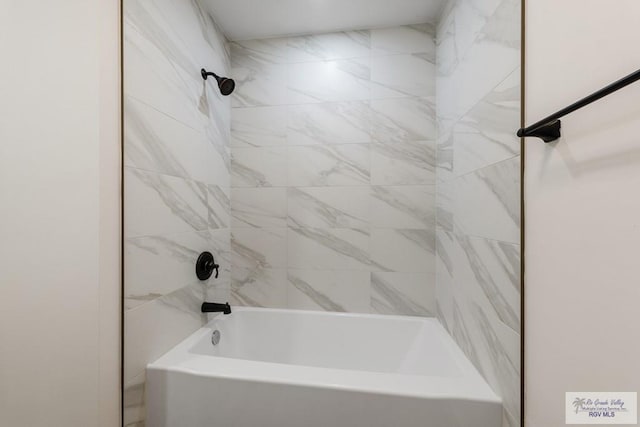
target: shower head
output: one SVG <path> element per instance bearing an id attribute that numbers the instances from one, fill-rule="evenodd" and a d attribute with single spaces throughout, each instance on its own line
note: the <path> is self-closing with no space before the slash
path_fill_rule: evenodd
<path id="1" fill-rule="evenodd" d="M 208 72 L 204 69 L 201 69 L 201 74 L 204 79 L 207 80 L 208 76 L 213 76 L 217 80 L 218 86 L 222 95 L 227 96 L 233 92 L 235 88 L 235 84 L 234 80 L 226 77 L 221 77 L 212 72 Z"/>

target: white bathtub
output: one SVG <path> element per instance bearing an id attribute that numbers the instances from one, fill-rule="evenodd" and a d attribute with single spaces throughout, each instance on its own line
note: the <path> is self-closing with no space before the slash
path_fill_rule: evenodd
<path id="1" fill-rule="evenodd" d="M 502 404 L 436 319 L 233 307 L 233 314 L 216 318 L 159 359 L 147 366 L 147 426 L 152 427 L 472 427 L 501 427 Z M 219 330 L 221 338 L 217 347 L 211 343 L 213 330 Z"/>

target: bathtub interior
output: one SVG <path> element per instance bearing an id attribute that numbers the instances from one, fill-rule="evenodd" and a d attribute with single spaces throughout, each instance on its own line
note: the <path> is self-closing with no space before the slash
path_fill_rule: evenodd
<path id="1" fill-rule="evenodd" d="M 311 311 L 239 308 L 229 316 L 218 316 L 207 325 L 210 332 L 220 331 L 220 342 L 212 346 L 210 334 L 206 334 L 189 349 L 190 353 L 218 357 L 314 367 L 412 375 L 439 376 L 453 377 L 463 375 L 446 334 L 436 318 L 421 318 L 349 314 L 332 314 Z"/>

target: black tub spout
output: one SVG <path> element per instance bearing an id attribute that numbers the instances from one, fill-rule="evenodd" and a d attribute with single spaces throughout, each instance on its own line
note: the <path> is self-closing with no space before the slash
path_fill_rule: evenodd
<path id="1" fill-rule="evenodd" d="M 231 308 L 228 302 L 224 304 L 217 303 L 203 302 L 200 310 L 204 313 L 208 313 L 221 312 L 226 315 L 231 314 Z"/>

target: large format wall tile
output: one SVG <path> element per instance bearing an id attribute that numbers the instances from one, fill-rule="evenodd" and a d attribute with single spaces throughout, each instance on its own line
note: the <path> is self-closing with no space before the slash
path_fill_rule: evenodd
<path id="1" fill-rule="evenodd" d="M 357 228 L 366 229 L 370 224 L 371 204 L 369 188 L 365 186 L 358 187 L 323 187 L 303 188 L 289 187 L 288 192 L 287 206 L 288 214 L 288 226 L 293 227 L 342 228 Z"/>
<path id="2" fill-rule="evenodd" d="M 371 65 L 370 57 L 336 60 L 321 62 L 313 62 L 292 64 L 289 69 L 288 90 L 288 103 L 293 104 L 366 100 L 370 98 L 370 87 Z"/>
<path id="3" fill-rule="evenodd" d="M 514 134 L 520 124 L 520 2 L 516 0 L 461 0 L 449 2 L 437 31 L 437 116 L 439 133 L 437 147 L 436 190 L 436 309 L 438 317 L 467 356 L 503 401 L 503 427 L 518 427 L 520 420 L 520 332 L 521 328 L 520 249 L 520 141 Z"/>
<path id="4" fill-rule="evenodd" d="M 488 94 L 460 120 L 453 130 L 455 166 L 454 171 L 456 176 L 460 176 L 477 169 L 517 156 L 520 149 L 520 140 L 515 136 L 514 129 L 519 128 L 520 118 L 520 68 L 518 67 L 506 80 L 501 83 Z"/>
<path id="5" fill-rule="evenodd" d="M 371 308 L 373 312 L 383 314 L 398 314 L 414 316 L 431 316 L 435 314 L 435 288 L 433 284 L 433 277 L 431 273 L 376 272 L 371 274 Z"/>
<path id="6" fill-rule="evenodd" d="M 405 53 L 409 54 L 416 53 L 426 53 L 435 59 L 435 41 L 433 35 L 435 31 L 433 27 L 429 24 L 413 25 L 375 29 L 371 30 L 371 51 L 373 55 L 380 55 Z"/>
<path id="7" fill-rule="evenodd" d="M 231 301 L 232 305 L 275 308 L 286 308 L 287 304 L 286 269 L 251 268 L 237 267 L 234 266 L 232 276 Z"/>
<path id="8" fill-rule="evenodd" d="M 454 222 L 465 234 L 514 243 L 520 243 L 520 157 L 516 157 L 470 173 L 456 180 L 454 187 Z"/>
<path id="9" fill-rule="evenodd" d="M 399 142 L 411 140 L 436 140 L 435 110 L 433 101 L 426 98 L 399 98 L 397 99 L 379 99 L 371 101 L 372 115 L 372 136 L 375 141 L 384 142 Z"/>
<path id="10" fill-rule="evenodd" d="M 233 188 L 231 195 L 231 212 L 232 216 L 231 223 L 232 228 L 241 227 L 286 227 L 286 188 L 281 187 L 279 188 Z"/>
<path id="11" fill-rule="evenodd" d="M 125 97 L 125 136 L 126 140 L 125 149 L 125 165 L 135 168 L 198 181 L 206 183 L 214 183 L 219 182 L 216 172 L 221 168 L 212 167 L 211 158 L 218 155 L 208 142 L 205 135 L 161 112 L 131 97 Z M 214 162 L 219 163 L 224 159 L 215 159 Z"/>
<path id="12" fill-rule="evenodd" d="M 199 311 L 203 300 L 225 301 L 229 299 L 231 283 L 230 213 L 230 143 L 231 99 L 221 95 L 215 82 L 202 80 L 200 68 L 229 76 L 229 57 L 224 36 L 218 31 L 211 17 L 202 10 L 197 1 L 149 0 L 129 0 L 124 3 L 124 103 L 125 206 L 124 236 L 125 254 L 124 413 L 125 425 L 144 426 L 144 367 L 203 325 L 210 318 Z M 199 282 L 193 268 L 201 251 L 211 251 L 220 265 L 219 277 Z M 259 132 L 244 128 L 240 119 L 237 126 L 245 132 L 246 145 L 251 146 Z M 282 146 L 286 143 L 286 114 L 281 121 Z M 278 133 L 272 124 L 268 129 L 273 141 Z"/>
<path id="13" fill-rule="evenodd" d="M 346 143 L 365 143 L 371 141 L 370 130 L 371 119 L 368 101 L 355 101 L 351 102 L 311 104 L 290 106 L 287 136 L 289 145 L 335 144 Z"/>
<path id="14" fill-rule="evenodd" d="M 288 255 L 288 267 L 298 269 L 353 270 L 369 271 L 370 263 L 370 257 L 369 253 L 370 239 L 369 232 L 364 230 L 339 228 L 328 229 L 324 228 L 290 228 L 287 233 Z"/>
<path id="15" fill-rule="evenodd" d="M 179 234 L 130 238 L 125 241 L 125 279 L 126 285 L 125 306 L 127 310 L 177 290 L 197 280 L 194 271 L 194 266 L 199 254 L 206 250 L 212 250 L 214 246 L 209 232 L 205 231 L 181 233 Z"/>
<path id="16" fill-rule="evenodd" d="M 289 52 L 289 60 L 292 62 L 306 62 L 322 60 L 331 60 L 364 57 L 369 56 L 371 41 L 370 42 L 370 31 L 351 31 L 294 37 L 290 38 L 288 44 Z"/>
<path id="17" fill-rule="evenodd" d="M 286 162 L 287 154 L 287 147 L 270 147 L 246 148 L 236 147 L 233 151 L 231 161 L 231 183 L 232 187 L 272 187 L 285 186 L 287 182 L 287 166 Z"/>
<path id="18" fill-rule="evenodd" d="M 286 268 L 287 264 L 287 243 L 286 239 L 287 233 L 287 228 L 270 228 L 263 227 L 259 228 L 234 228 L 232 232 L 231 244 L 232 258 L 232 263 L 234 267 L 271 269 L 276 268 Z"/>
<path id="19" fill-rule="evenodd" d="M 143 373 L 147 364 L 157 359 L 191 333 L 199 328 L 205 320 L 200 308 L 205 295 L 205 287 L 199 283 L 193 283 L 165 296 L 158 298 L 125 313 L 124 355 L 125 359 L 124 376 L 131 379 Z"/>
<path id="20" fill-rule="evenodd" d="M 435 249 L 435 230 L 431 229 L 375 229 L 371 231 L 371 260 L 373 264 L 373 271 L 402 272 L 416 272 L 435 273 L 434 259 Z"/>
<path id="21" fill-rule="evenodd" d="M 239 85 L 249 85 L 234 95 L 232 119 L 232 255 L 233 259 L 232 300 L 238 304 L 354 312 L 369 312 L 428 316 L 436 314 L 435 303 L 436 151 L 435 83 L 436 71 L 434 28 L 427 24 L 383 29 L 343 32 L 268 40 L 243 41 L 230 43 L 233 72 L 240 72 Z M 265 81 L 258 82 L 260 69 L 266 71 Z M 277 73 L 282 79 L 269 88 Z"/>
<path id="22" fill-rule="evenodd" d="M 435 229 L 435 186 L 371 186 L 371 226 L 378 228 L 416 228 Z"/>
<path id="23" fill-rule="evenodd" d="M 287 295 L 289 307 L 296 309 L 319 310 L 342 312 L 363 312 L 368 313 L 370 309 L 370 298 L 369 273 L 365 271 L 304 270 L 294 270 L 290 269 L 287 274 L 288 286 Z"/>
<path id="24" fill-rule="evenodd" d="M 284 146 L 287 142 L 287 106 L 267 106 L 265 107 L 239 108 L 233 108 L 231 116 L 231 147 L 237 147 Z"/>
<path id="25" fill-rule="evenodd" d="M 288 167 L 288 185 L 300 187 L 327 186 L 349 186 L 368 185 L 370 180 L 370 153 L 368 144 L 343 144 L 345 145 L 315 146 L 301 146 L 289 147 L 287 163 Z"/>
<path id="26" fill-rule="evenodd" d="M 407 141 L 392 143 L 374 143 L 370 146 L 371 150 L 371 185 L 405 185 L 434 184 L 436 176 L 436 149 L 434 141 Z"/>
<path id="27" fill-rule="evenodd" d="M 126 186 L 125 193 L 125 211 L 127 219 L 125 223 L 125 235 L 129 237 L 170 234 L 192 231 L 199 231 L 208 229 L 208 209 L 206 201 L 206 186 L 197 182 L 174 177 L 136 169 L 126 168 L 125 173 Z"/>
<path id="28" fill-rule="evenodd" d="M 230 69 L 236 83 L 236 88 L 232 102 L 233 107 L 242 107 L 275 105 L 284 105 L 287 101 L 287 92 L 286 81 L 287 74 L 285 65 L 275 64 L 268 64 L 251 63 L 247 64 L 239 64 L 235 65 Z"/>
<path id="29" fill-rule="evenodd" d="M 377 56 L 372 58 L 371 71 L 372 90 L 371 94 L 373 99 L 382 98 L 388 98 L 408 96 L 431 97 L 435 96 L 435 59 L 431 55 L 418 53 L 420 54 L 406 54 L 387 56 Z"/>

